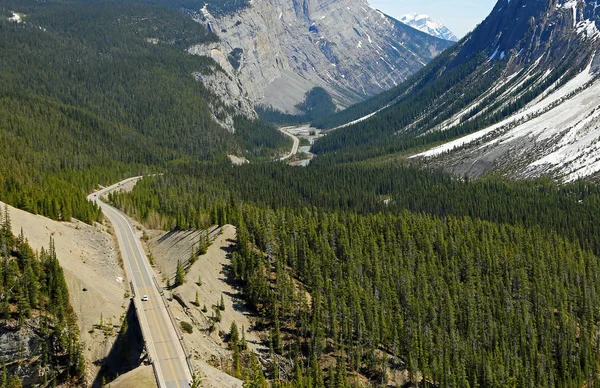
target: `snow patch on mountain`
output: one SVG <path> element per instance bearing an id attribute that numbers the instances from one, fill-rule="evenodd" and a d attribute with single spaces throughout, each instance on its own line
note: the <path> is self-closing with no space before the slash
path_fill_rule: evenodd
<path id="1" fill-rule="evenodd" d="M 509 151 L 512 157 L 519 161 L 521 166 L 518 176 L 528 178 L 549 175 L 566 182 L 572 181 L 600 173 L 600 104 L 596 97 L 600 92 L 600 83 L 592 70 L 592 60 L 586 69 L 567 83 L 540 100 L 535 101 L 518 113 L 497 124 L 414 156 L 427 158 L 439 156 L 465 146 L 470 147 L 464 150 L 464 156 L 475 151 L 476 158 L 473 164 L 486 156 L 500 154 Z"/>
<path id="2" fill-rule="evenodd" d="M 547 117 L 545 114 L 553 108 L 556 104 L 560 104 L 563 100 L 583 89 L 594 79 L 595 75 L 591 73 L 591 61 L 590 65 L 577 76 L 560 88 L 550 94 L 545 98 L 527 107 L 520 112 L 498 123 L 487 128 L 439 146 L 419 154 L 412 156 L 412 158 L 419 157 L 434 157 L 472 143 L 489 135 L 496 131 L 509 127 L 517 126 L 504 135 L 505 140 L 523 133 L 521 129 L 528 123 L 530 118 L 543 119 Z M 500 142 L 496 138 L 486 145 L 494 144 Z"/>
<path id="3" fill-rule="evenodd" d="M 458 41 L 457 36 L 441 23 L 432 19 L 427 15 L 423 14 L 411 13 L 403 16 L 399 19 L 402 23 L 433 36 L 446 40 L 455 42 Z"/>
<path id="4" fill-rule="evenodd" d="M 21 15 L 15 12 L 12 12 L 12 16 L 7 19 L 12 22 L 20 23 L 22 22 L 22 18 Z"/>

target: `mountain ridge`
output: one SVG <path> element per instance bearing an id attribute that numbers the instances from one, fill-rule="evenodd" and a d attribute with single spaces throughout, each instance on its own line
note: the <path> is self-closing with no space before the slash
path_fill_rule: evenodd
<path id="1" fill-rule="evenodd" d="M 531 120 L 533 116 L 521 114 L 545 99 L 548 104 L 534 111 L 536 117 L 566 101 L 588 83 L 584 82 L 573 88 L 572 80 L 579 76 L 591 82 L 598 69 L 596 52 L 600 46 L 597 26 L 599 18 L 593 2 L 555 0 L 543 3 L 529 0 L 514 1 L 500 0 L 490 15 L 474 31 L 433 61 L 408 82 L 374 100 L 357 106 L 353 115 L 351 110 L 316 124 L 331 128 L 357 120 L 379 110 L 374 116 L 334 132 L 315 146 L 313 151 L 324 153 L 343 150 L 349 146 L 355 155 L 347 158 L 354 159 L 364 151 L 365 157 L 403 151 L 417 147 L 426 148 L 428 144 L 441 143 L 493 127 L 512 117 L 522 120 Z M 493 160 L 483 158 L 482 163 L 471 160 L 476 169 L 468 171 L 470 165 L 450 168 L 448 159 L 441 156 L 436 164 L 460 175 L 480 176 L 488 172 L 511 167 L 512 173 L 519 175 L 519 166 L 525 162 L 514 159 L 515 147 L 527 154 L 519 144 L 514 143 L 512 148 L 499 153 Z M 567 173 L 546 169 L 536 169 L 532 176 L 549 175 L 558 178 Z M 563 93 L 562 97 L 553 101 L 545 98 L 556 93 Z M 482 153 L 474 151 L 472 156 L 476 159 Z M 591 73 L 581 74 L 588 66 Z M 553 146 L 558 142 L 557 138 L 552 141 Z"/>
<path id="2" fill-rule="evenodd" d="M 257 105 L 289 113 L 298 113 L 296 105 L 302 102 L 306 93 L 314 87 L 324 87 L 339 107 L 345 107 L 396 86 L 452 44 L 417 31 L 370 7 L 366 1 L 338 0 L 322 3 L 313 0 L 288 2 L 281 0 L 271 0 L 262 2 L 255 2 L 231 15 L 213 15 L 208 8 L 187 11 L 199 22 L 218 35 L 221 42 L 198 45 L 191 48 L 188 52 L 212 57 L 232 77 L 238 80 L 248 95 L 249 99 Z"/>

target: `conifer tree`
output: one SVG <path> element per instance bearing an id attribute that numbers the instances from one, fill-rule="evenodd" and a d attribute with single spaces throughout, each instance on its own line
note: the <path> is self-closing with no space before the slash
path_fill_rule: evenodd
<path id="1" fill-rule="evenodd" d="M 175 287 L 177 287 L 183 285 L 185 280 L 185 271 L 183 266 L 180 260 L 178 260 L 176 270 L 175 283 Z"/>
<path id="2" fill-rule="evenodd" d="M 238 347 L 240 339 L 239 335 L 239 331 L 237 325 L 235 321 L 233 321 L 230 327 L 229 336 L 229 341 L 230 347 L 235 348 L 233 347 Z"/>

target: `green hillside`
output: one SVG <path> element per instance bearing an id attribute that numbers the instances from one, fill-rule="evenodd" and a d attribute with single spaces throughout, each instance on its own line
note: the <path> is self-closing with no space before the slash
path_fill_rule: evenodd
<path id="1" fill-rule="evenodd" d="M 0 6 L 0 108 L 0 133 L 3 163 L 0 169 L 0 197 L 17 206 L 55 218 L 69 219 L 72 215 L 87 222 L 98 218 L 98 211 L 86 203 L 84 195 L 97 183 L 109 183 L 120 177 L 145 172 L 176 158 L 212 159 L 229 152 L 246 153 L 250 156 L 267 157 L 288 141 L 271 126 L 238 118 L 239 133 L 231 134 L 212 119 L 213 113 L 234 115 L 233 111 L 193 78 L 193 73 L 207 74 L 220 70 L 211 59 L 186 54 L 183 49 L 193 44 L 215 41 L 216 37 L 178 10 L 141 2 L 116 3 L 100 1 L 51 1 L 42 3 L 34 1 L 5 1 Z M 23 23 L 17 23 L 7 20 L 12 12 L 20 13 Z"/>

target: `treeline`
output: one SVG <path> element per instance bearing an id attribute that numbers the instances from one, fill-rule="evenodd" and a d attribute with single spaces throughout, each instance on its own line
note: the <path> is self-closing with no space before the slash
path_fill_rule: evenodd
<path id="1" fill-rule="evenodd" d="M 250 0 L 211 0 L 207 1 L 203 0 L 142 0 L 151 3 L 158 3 L 168 7 L 179 8 L 183 8 L 183 9 L 197 12 L 206 6 L 207 10 L 213 15 L 219 16 L 220 15 L 228 15 L 233 14 L 249 6 L 250 4 Z"/>
<path id="2" fill-rule="evenodd" d="M 332 115 L 336 112 L 337 108 L 328 92 L 323 87 L 315 87 L 307 92 L 303 101 L 295 107 L 302 113 L 295 115 L 283 113 L 269 107 L 260 107 L 257 109 L 260 119 L 268 122 L 292 125 L 313 122 L 323 119 Z"/>
<path id="3" fill-rule="evenodd" d="M 275 209 L 305 207 L 316 207 L 323 210 L 344 212 L 349 210 L 364 214 L 379 212 L 396 212 L 404 210 L 443 217 L 447 216 L 464 217 L 551 231 L 571 240 L 578 240 L 584 248 L 600 254 L 600 190 L 597 186 L 581 182 L 560 186 L 550 180 L 528 181 L 511 181 L 495 177 L 472 181 L 456 178 L 438 171 L 388 165 L 376 166 L 353 165 L 341 166 L 326 166 L 318 161 L 307 168 L 292 168 L 278 164 L 246 165 L 234 168 L 228 163 L 183 163 L 171 164 L 164 175 L 142 179 L 131 194 L 114 194 L 113 199 L 117 205 L 154 227 L 169 229 L 205 228 L 213 223 L 227 222 L 231 217 L 231 208 L 242 202 L 250 202 Z"/>
<path id="4" fill-rule="evenodd" d="M 50 238 L 49 248 L 34 253 L 22 231 L 16 238 L 13 234 L 10 217 L 6 207 L 0 217 L 0 259 L 2 260 L 0 268 L 0 321 L 7 324 L 32 327 L 35 335 L 39 337 L 40 347 L 30 349 L 33 367 L 37 368 L 41 376 L 46 376 L 46 384 L 53 382 L 79 381 L 84 371 L 84 363 L 79 342 L 79 330 L 69 300 L 69 294 L 63 272 L 57 259 L 54 243 Z M 19 371 L 17 359 L 3 359 L 3 376 L 0 383 L 4 386 L 16 387 L 15 382 L 9 383 L 6 379 L 6 373 L 16 375 Z"/>

